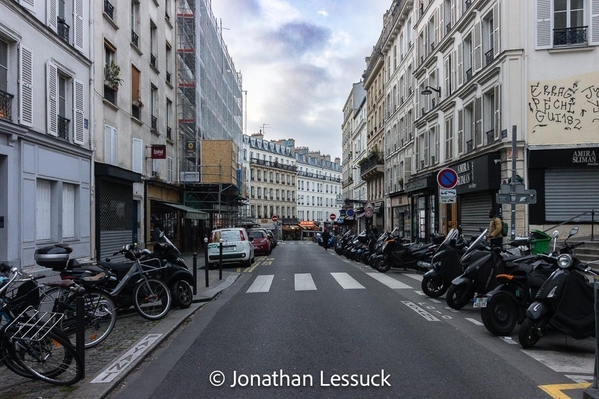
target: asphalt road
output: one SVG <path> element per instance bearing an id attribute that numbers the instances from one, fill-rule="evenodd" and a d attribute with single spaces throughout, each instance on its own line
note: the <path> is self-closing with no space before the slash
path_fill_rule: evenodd
<path id="1" fill-rule="evenodd" d="M 214 301 L 206 305 L 165 345 L 145 362 L 111 397 L 117 398 L 254 398 L 324 397 L 331 398 L 548 398 L 564 391 L 572 398 L 581 397 L 592 370 L 588 364 L 594 353 L 593 340 L 575 341 L 561 336 L 544 338 L 533 350 L 523 351 L 517 343 L 517 329 L 511 339 L 491 336 L 480 323 L 479 312 L 469 306 L 458 312 L 448 308 L 442 299 L 432 300 L 422 295 L 418 275 L 412 272 L 392 270 L 384 275 L 309 243 L 286 242 L 276 248 L 270 256 L 258 258 L 253 268 L 244 272 L 235 284 Z"/>

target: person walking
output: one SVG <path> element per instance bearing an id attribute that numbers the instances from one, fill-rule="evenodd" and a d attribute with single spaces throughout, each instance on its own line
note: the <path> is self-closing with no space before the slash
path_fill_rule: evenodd
<path id="1" fill-rule="evenodd" d="M 328 242 L 330 238 L 330 235 L 327 229 L 325 228 L 321 236 L 322 237 L 323 245 L 324 249 L 327 250 L 328 248 Z"/>
<path id="2" fill-rule="evenodd" d="M 502 247 L 503 242 L 502 229 L 502 220 L 492 208 L 489 212 L 489 216 L 490 220 L 488 231 L 488 239 L 492 247 Z"/>

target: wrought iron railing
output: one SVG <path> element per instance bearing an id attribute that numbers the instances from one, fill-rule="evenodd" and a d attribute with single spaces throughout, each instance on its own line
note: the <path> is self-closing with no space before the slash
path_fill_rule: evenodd
<path id="1" fill-rule="evenodd" d="M 138 47 L 139 37 L 135 31 L 133 30 L 131 30 L 131 40 L 132 44 Z"/>
<path id="2" fill-rule="evenodd" d="M 170 84 L 171 82 L 171 74 L 170 72 L 166 72 L 166 82 Z"/>
<path id="3" fill-rule="evenodd" d="M 172 129 L 171 127 L 167 127 L 166 132 L 167 130 L 167 139 L 172 139 Z"/>
<path id="4" fill-rule="evenodd" d="M 587 43 L 587 26 L 580 27 L 564 28 L 554 29 L 554 45 L 562 45 L 583 44 Z"/>
<path id="5" fill-rule="evenodd" d="M 69 35 L 70 27 L 66 22 L 65 20 L 59 17 L 57 19 L 57 32 L 59 36 L 62 39 L 67 42 L 69 41 Z"/>
<path id="6" fill-rule="evenodd" d="M 109 0 L 104 0 L 104 12 L 112 19 L 114 19 L 114 7 L 110 2 Z"/>
<path id="7" fill-rule="evenodd" d="M 473 73 L 472 67 L 466 70 L 466 82 L 470 81 L 472 77 L 472 71 Z"/>
<path id="8" fill-rule="evenodd" d="M 58 116 L 58 137 L 62 139 L 69 140 L 69 128 L 70 120 L 66 118 L 59 115 Z"/>
<path id="9" fill-rule="evenodd" d="M 495 140 L 495 129 L 492 129 L 486 132 L 487 144 L 490 144 L 494 142 Z"/>
<path id="10" fill-rule="evenodd" d="M 12 122 L 12 100 L 15 96 L 11 94 L 0 90 L 0 119 L 4 119 Z"/>
<path id="11" fill-rule="evenodd" d="M 104 98 L 108 101 L 114 104 L 116 104 L 116 95 L 117 91 L 105 85 L 104 88 Z"/>
<path id="12" fill-rule="evenodd" d="M 153 115 L 151 117 L 151 129 L 153 130 L 157 130 L 157 117 Z"/>
<path id="13" fill-rule="evenodd" d="M 494 59 L 494 49 L 492 48 L 490 48 L 485 54 L 486 65 L 490 64 Z"/>
<path id="14" fill-rule="evenodd" d="M 150 63 L 152 67 L 156 68 L 157 60 L 157 58 L 155 54 L 151 54 L 151 58 Z"/>
<path id="15" fill-rule="evenodd" d="M 141 107 L 137 106 L 139 105 L 132 104 L 132 116 L 137 119 L 140 120 L 141 118 Z"/>

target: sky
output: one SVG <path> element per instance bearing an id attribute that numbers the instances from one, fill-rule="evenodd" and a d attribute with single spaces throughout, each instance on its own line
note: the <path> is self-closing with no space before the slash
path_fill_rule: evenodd
<path id="1" fill-rule="evenodd" d="M 212 11 L 219 24 L 222 22 L 224 40 L 237 71 L 242 73 L 245 106 L 247 110 L 247 134 L 258 133 L 262 128 L 266 140 L 294 138 L 297 147 L 307 147 L 324 155 L 342 158 L 342 140 L 343 107 L 350 94 L 353 83 L 359 82 L 366 67 L 365 58 L 369 56 L 381 33 L 383 14 L 393 2 L 389 0 L 212 0 Z"/>

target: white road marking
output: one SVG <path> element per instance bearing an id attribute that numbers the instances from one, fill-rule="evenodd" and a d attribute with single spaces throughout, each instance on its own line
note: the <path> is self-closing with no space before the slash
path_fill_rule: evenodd
<path id="1" fill-rule="evenodd" d="M 366 288 L 353 278 L 347 273 L 343 272 L 332 272 L 331 274 L 340 285 L 345 289 L 364 289 Z"/>
<path id="2" fill-rule="evenodd" d="M 269 292 L 272 282 L 274 278 L 274 275 L 258 275 L 252 284 L 246 292 L 247 293 L 252 293 Z"/>
<path id="3" fill-rule="evenodd" d="M 536 360 L 555 371 L 559 373 L 586 374 L 593 374 L 595 357 L 594 353 L 566 353 L 550 351 L 534 350 L 521 350 L 526 354 Z"/>
<path id="4" fill-rule="evenodd" d="M 410 301 L 402 301 L 403 305 L 404 304 L 408 307 L 413 310 L 428 321 L 440 321 L 437 317 L 433 316 L 433 315 L 417 305 Z"/>
<path id="5" fill-rule="evenodd" d="M 439 300 L 434 298 L 429 298 L 429 301 L 439 304 L 443 302 Z"/>
<path id="6" fill-rule="evenodd" d="M 304 291 L 317 290 L 312 277 L 310 273 L 299 273 L 294 275 L 294 282 L 296 291 Z"/>
<path id="7" fill-rule="evenodd" d="M 402 275 L 404 275 L 408 277 L 412 278 L 419 281 L 422 281 L 423 277 L 422 275 L 418 274 L 402 273 Z"/>
<path id="8" fill-rule="evenodd" d="M 574 382 L 581 383 L 590 382 L 592 383 L 594 379 L 594 376 L 592 375 L 565 375 L 565 377 L 570 379 L 574 381 Z"/>
<path id="9" fill-rule="evenodd" d="M 376 280 L 389 287 L 393 289 L 412 289 L 412 287 L 397 280 L 384 274 L 378 273 L 366 273 L 370 276 Z"/>
<path id="10" fill-rule="evenodd" d="M 519 343 L 513 340 L 511 337 L 507 336 L 504 336 L 499 338 L 503 340 L 503 341 L 509 344 L 519 345 Z"/>
<path id="11" fill-rule="evenodd" d="M 477 320 L 470 318 L 465 318 L 466 320 L 471 322 L 472 323 L 476 325 L 482 326 L 485 325 Z"/>

